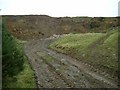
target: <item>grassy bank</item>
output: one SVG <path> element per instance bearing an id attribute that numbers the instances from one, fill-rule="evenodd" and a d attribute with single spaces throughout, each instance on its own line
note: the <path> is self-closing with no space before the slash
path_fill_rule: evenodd
<path id="1" fill-rule="evenodd" d="M 3 84 L 3 88 L 34 88 L 36 87 L 34 73 L 30 67 L 29 63 L 28 62 L 27 58 L 24 53 L 23 48 L 24 43 L 21 41 L 17 39 L 13 36 L 11 34 L 7 29 L 5 25 L 3 23 L 2 28 L 2 45 L 3 43 L 2 48 L 2 67 L 3 71 L 2 75 L 3 79 L 2 80 Z"/>
<path id="2" fill-rule="evenodd" d="M 67 36 L 63 37 L 52 43 L 49 47 L 52 49 L 62 53 L 70 55 L 72 57 L 76 58 L 76 59 L 86 63 L 88 63 L 92 65 L 96 68 L 98 68 L 107 72 L 111 74 L 113 77 L 117 75 L 118 67 L 118 54 L 117 56 L 118 48 L 118 31 L 116 30 L 113 31 L 113 30 L 106 33 L 94 33 L 78 34 L 70 34 Z"/>

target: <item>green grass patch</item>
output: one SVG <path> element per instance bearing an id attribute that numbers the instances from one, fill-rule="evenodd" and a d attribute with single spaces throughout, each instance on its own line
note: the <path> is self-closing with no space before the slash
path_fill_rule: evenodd
<path id="1" fill-rule="evenodd" d="M 102 33 L 87 33 L 85 34 L 69 34 L 69 35 L 62 38 L 58 40 L 50 45 L 50 48 L 56 49 L 61 52 L 66 52 L 64 53 L 70 52 L 74 50 L 75 50 L 76 53 L 76 50 L 81 52 L 82 51 L 88 47 L 88 46 L 96 41 L 100 38 L 106 35 Z"/>
<path id="2" fill-rule="evenodd" d="M 46 62 L 51 62 L 55 60 L 55 58 L 45 53 L 41 52 L 37 52 L 37 55 L 44 60 L 48 61 Z"/>
<path id="3" fill-rule="evenodd" d="M 31 70 L 31 69 L 28 62 L 26 56 L 24 60 L 25 60 L 23 67 L 23 69 L 19 74 L 12 77 L 6 76 L 3 83 L 3 88 L 36 88 L 35 78 L 33 70 Z"/>
<path id="4" fill-rule="evenodd" d="M 117 31 L 115 32 L 108 37 L 104 42 L 104 44 L 112 48 L 116 47 L 117 44 L 118 46 L 118 32 Z"/>

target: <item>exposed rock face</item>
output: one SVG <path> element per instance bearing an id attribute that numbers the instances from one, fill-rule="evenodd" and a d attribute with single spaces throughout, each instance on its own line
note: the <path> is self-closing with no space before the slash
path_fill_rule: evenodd
<path id="1" fill-rule="evenodd" d="M 114 27 L 118 26 L 117 19 L 118 18 L 107 18 L 101 17 L 97 18 L 83 17 L 59 17 L 57 18 L 44 15 L 31 15 L 27 16 L 23 15 L 25 16 L 2 16 L 4 17 L 2 18 L 7 17 L 6 22 L 9 29 L 13 34 L 14 35 L 18 38 L 27 40 L 35 38 L 45 38 L 51 36 L 55 34 L 59 34 L 74 33 L 78 33 L 95 32 L 106 32 L 108 28 Z"/>

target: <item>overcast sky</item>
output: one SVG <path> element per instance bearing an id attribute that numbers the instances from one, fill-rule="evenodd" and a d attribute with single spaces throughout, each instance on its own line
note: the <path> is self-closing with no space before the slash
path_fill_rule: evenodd
<path id="1" fill-rule="evenodd" d="M 118 4 L 119 0 L 0 0 L 0 6 L 1 12 L 0 10 L 0 15 L 18 15 L 39 14 L 37 15 L 43 14 L 55 17 L 71 16 L 88 16 L 92 17 L 96 16 L 113 17 L 118 16 Z"/>

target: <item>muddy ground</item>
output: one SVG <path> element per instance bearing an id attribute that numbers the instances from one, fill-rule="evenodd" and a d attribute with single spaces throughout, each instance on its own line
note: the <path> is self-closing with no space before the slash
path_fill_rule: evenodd
<path id="1" fill-rule="evenodd" d="M 30 42 L 26 43 L 24 49 L 27 56 L 32 67 L 35 72 L 37 79 L 36 77 L 37 84 L 39 88 L 116 88 L 117 86 L 118 85 L 105 77 L 100 75 L 97 73 L 92 71 L 88 66 L 81 62 L 76 60 L 77 59 L 72 58 L 68 56 L 49 49 L 47 48 L 50 43 L 56 40 L 57 39 L 48 38 L 47 39 L 43 39 L 28 41 Z M 49 61 L 44 58 L 45 55 L 53 58 L 54 60 Z"/>

